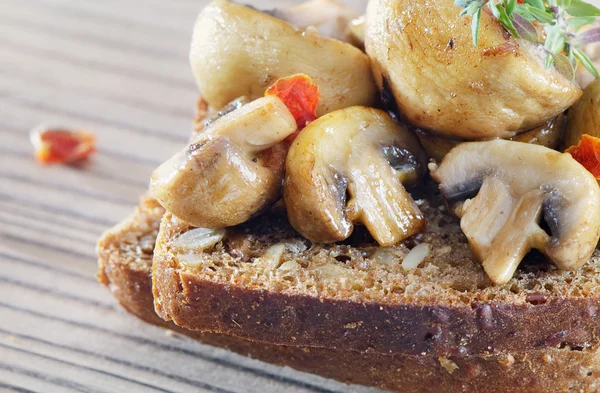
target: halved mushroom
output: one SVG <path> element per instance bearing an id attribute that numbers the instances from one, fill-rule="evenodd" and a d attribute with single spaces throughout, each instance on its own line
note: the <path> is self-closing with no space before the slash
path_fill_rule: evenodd
<path id="1" fill-rule="evenodd" d="M 352 45 L 318 35 L 314 32 L 298 30 L 282 20 L 261 12 L 223 0 L 215 0 L 203 10 L 196 22 L 190 55 L 191 66 L 198 87 L 205 100 L 213 107 L 221 107 L 239 96 L 247 96 L 251 99 L 259 98 L 276 79 L 303 72 L 310 76 L 320 89 L 321 98 L 317 113 L 321 115 L 342 108 L 354 105 L 373 105 L 376 99 L 376 88 L 370 70 L 370 62 L 367 55 Z"/>
<path id="2" fill-rule="evenodd" d="M 585 88 L 582 97 L 569 110 L 567 118 L 567 122 L 565 131 L 564 146 L 567 148 L 578 144 L 583 134 L 587 134 L 596 137 L 600 137 L 600 79 L 596 79 Z"/>
<path id="3" fill-rule="evenodd" d="M 360 15 L 352 8 L 336 0 L 311 0 L 303 3 L 280 9 L 275 9 L 272 14 L 298 28 L 303 29 L 311 26 L 317 29 L 318 33 L 323 36 L 337 39 L 346 42 L 353 43 L 353 39 L 349 27 L 350 22 Z"/>
<path id="4" fill-rule="evenodd" d="M 461 220 L 461 226 L 476 257 L 482 261 L 484 269 L 495 284 L 504 284 L 510 280 L 522 259 L 532 248 L 543 252 L 559 269 L 576 270 L 591 257 L 600 236 L 600 189 L 595 178 L 569 155 L 540 146 L 513 141 L 495 140 L 494 141 L 463 143 L 451 151 L 432 174 L 433 178 L 440 183 L 440 190 Z"/>
<path id="5" fill-rule="evenodd" d="M 205 130 L 196 136 L 188 146 L 156 169 L 152 177 L 152 192 L 164 208 L 183 220 L 197 227 L 220 228 L 241 224 L 256 215 L 276 200 L 280 194 L 287 148 L 280 142 L 297 130 L 296 122 L 289 110 L 278 97 L 270 96 L 256 100 L 233 111 L 209 124 Z"/>
<path id="6" fill-rule="evenodd" d="M 364 107 L 350 107 L 324 116 L 309 124 L 299 135 L 290 148 L 286 162 L 286 177 L 284 185 L 284 197 L 290 222 L 295 229 L 307 238 L 315 242 L 332 242 L 344 240 L 352 233 L 354 223 L 363 223 L 377 242 L 384 246 L 392 245 L 422 230 L 425 224 L 422 214 L 402 183 L 416 180 L 425 169 L 426 161 L 417 139 L 403 126 L 397 123 L 386 113 L 380 110 Z"/>
<path id="7" fill-rule="evenodd" d="M 531 130 L 520 133 L 509 139 L 511 140 L 544 146 L 553 149 L 558 149 L 562 140 L 566 116 L 562 113 L 557 116 L 547 121 L 541 125 Z M 417 128 L 416 133 L 429 157 L 435 159 L 439 163 L 448 152 L 459 144 L 467 141 L 464 140 L 451 139 L 431 134 Z"/>
<path id="8" fill-rule="evenodd" d="M 459 16 L 461 9 L 451 1 L 434 2 L 427 0 L 374 0 L 369 2 L 366 17 L 365 48 L 372 60 L 374 75 L 380 87 L 387 81 L 401 113 L 412 124 L 450 136 L 469 139 L 509 138 L 521 131 L 528 130 L 561 113 L 579 98 L 581 91 L 575 82 L 563 76 L 555 69 L 545 69 L 543 48 L 510 36 L 497 20 L 490 14 L 482 12 L 478 46 L 472 44 L 471 19 Z"/>

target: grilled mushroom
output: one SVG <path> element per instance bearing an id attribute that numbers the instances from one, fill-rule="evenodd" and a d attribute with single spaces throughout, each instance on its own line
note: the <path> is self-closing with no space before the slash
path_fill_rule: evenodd
<path id="1" fill-rule="evenodd" d="M 294 26 L 302 29 L 311 26 L 317 29 L 318 33 L 323 36 L 337 39 L 346 42 L 353 43 L 353 37 L 349 27 L 350 22 L 360 15 L 352 8 L 336 0 L 311 0 L 282 9 L 274 9 L 273 15 L 284 20 Z"/>
<path id="2" fill-rule="evenodd" d="M 205 100 L 213 107 L 221 107 L 239 96 L 248 96 L 251 100 L 261 97 L 265 91 L 276 79 L 303 72 L 310 76 L 320 89 L 321 98 L 317 113 L 321 115 L 342 108 L 354 105 L 373 105 L 376 98 L 376 87 L 371 76 L 369 58 L 356 47 L 337 40 L 321 36 L 310 30 L 301 31 L 280 19 L 244 6 L 237 5 L 225 0 L 215 0 L 203 10 L 196 22 L 190 55 L 191 66 L 198 87 Z"/>
<path id="3" fill-rule="evenodd" d="M 504 284 L 510 280 L 522 259 L 532 248 L 543 252 L 559 269 L 576 270 L 591 257 L 600 236 L 600 189 L 594 177 L 570 156 L 541 146 L 512 141 L 494 140 L 495 141 L 463 143 L 451 151 L 432 174 L 433 178 L 440 183 L 440 189 L 461 219 L 461 227 L 466 236 L 475 255 L 482 261 L 484 269 L 495 284 Z"/>
<path id="4" fill-rule="evenodd" d="M 284 196 L 290 222 L 294 228 L 307 238 L 315 242 L 332 242 L 344 240 L 352 233 L 354 223 L 363 223 L 378 243 L 385 246 L 394 244 L 420 231 L 426 225 L 423 216 L 402 183 L 416 180 L 425 168 L 426 162 L 418 141 L 406 128 L 394 122 L 388 114 L 382 111 L 365 107 L 352 107 L 330 113 L 309 124 L 299 135 L 290 148 L 286 163 L 286 177 L 284 185 Z"/>
<path id="5" fill-rule="evenodd" d="M 437 2 L 421 0 L 372 0 L 367 8 L 365 46 L 373 64 L 374 75 L 381 88 L 387 79 L 401 115 L 416 126 L 432 130 L 448 136 L 470 139 L 509 138 L 519 132 L 533 128 L 564 111 L 580 97 L 581 91 L 575 82 L 563 76 L 554 68 L 547 70 L 544 65 L 544 53 L 541 47 L 510 36 L 495 18 L 486 12 L 482 13 L 478 47 L 472 44 L 471 19 L 459 16 L 461 8 L 448 1 Z"/>
<path id="6" fill-rule="evenodd" d="M 587 134 L 596 137 L 600 137 L 600 79 L 596 79 L 586 87 L 582 96 L 578 102 L 569 109 L 566 127 L 564 144 L 566 148 L 578 144 L 583 134 Z"/>
<path id="7" fill-rule="evenodd" d="M 558 149 L 562 140 L 566 116 L 561 114 L 531 130 L 520 133 L 509 139 L 510 140 L 541 145 L 553 149 Z M 448 152 L 459 144 L 465 142 L 464 140 L 450 139 L 431 134 L 417 128 L 416 133 L 429 157 L 430 157 L 440 162 Z"/>
<path id="8" fill-rule="evenodd" d="M 152 192 L 163 207 L 181 219 L 197 227 L 220 228 L 243 223 L 267 207 L 279 197 L 283 178 L 285 155 L 288 148 L 280 143 L 297 129 L 295 119 L 282 101 L 272 95 L 253 101 L 214 121 L 183 150 L 161 165 L 152 175 Z"/>

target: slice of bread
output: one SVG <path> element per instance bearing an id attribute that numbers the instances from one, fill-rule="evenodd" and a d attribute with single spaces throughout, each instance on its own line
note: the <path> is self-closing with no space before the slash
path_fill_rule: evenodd
<path id="1" fill-rule="evenodd" d="M 132 215 L 114 228 L 106 232 L 98 242 L 99 267 L 98 279 L 108 287 L 124 308 L 146 322 L 177 331 L 207 344 L 228 349 L 267 362 L 291 367 L 303 371 L 346 382 L 378 387 L 405 393 L 478 392 L 500 393 L 509 390 L 516 393 L 525 392 L 563 392 L 572 391 L 593 392 L 600 388 L 600 352 L 590 349 L 554 348 L 464 357 L 437 357 L 433 355 L 386 355 L 371 350 L 363 353 L 358 352 L 304 347 L 290 347 L 257 343 L 221 334 L 195 332 L 180 328 L 159 318 L 154 312 L 151 288 L 151 271 L 152 251 L 156 238 L 160 219 L 164 211 L 153 198 L 143 197 L 139 206 Z"/>
<path id="2" fill-rule="evenodd" d="M 183 251 L 173 242 L 192 227 L 168 213 L 164 216 L 155 251 L 153 276 L 155 307 L 160 316 L 188 329 L 224 333 L 257 341 L 281 344 L 408 355 L 430 354 L 435 357 L 484 355 L 556 348 L 569 348 L 575 351 L 598 347 L 600 331 L 598 325 L 600 306 L 600 259 L 597 255 L 577 272 L 561 271 L 551 266 L 541 257 L 530 256 L 507 286 L 493 286 L 473 256 L 458 224 L 433 197 L 418 202 L 429 223 L 427 230 L 412 242 L 385 249 L 378 248 L 365 232 L 358 230 L 346 244 L 319 245 L 308 242 L 290 228 L 284 213 L 276 211 L 237 228 L 230 229 L 223 240 L 210 249 L 202 250 L 191 244 Z M 401 264 L 416 242 L 429 244 L 429 253 L 417 269 L 407 270 Z"/>

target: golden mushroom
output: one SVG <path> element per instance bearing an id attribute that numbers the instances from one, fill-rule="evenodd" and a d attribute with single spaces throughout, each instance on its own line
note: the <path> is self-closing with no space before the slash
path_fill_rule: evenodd
<path id="1" fill-rule="evenodd" d="M 281 142 L 297 130 L 295 118 L 279 98 L 271 96 L 258 99 L 235 110 L 207 125 L 203 132 L 197 135 L 187 147 L 157 168 L 152 176 L 152 192 L 164 208 L 181 219 L 197 227 L 220 228 L 241 224 L 265 209 L 279 197 L 283 178 L 285 156 L 287 149 Z"/>
<path id="2" fill-rule="evenodd" d="M 370 62 L 367 55 L 354 46 L 334 39 L 321 36 L 310 30 L 300 30 L 282 20 L 259 11 L 224 0 L 215 0 L 205 8 L 198 18 L 195 26 L 190 54 L 191 67 L 200 93 L 210 106 L 220 108 L 237 97 L 247 96 L 251 99 L 259 98 L 272 83 L 279 78 L 299 73 L 308 74 L 320 88 L 321 100 L 317 111 L 319 115 L 353 105 L 373 105 L 377 97 L 377 90 L 370 71 Z"/>
<path id="3" fill-rule="evenodd" d="M 470 139 L 509 138 L 522 131 L 530 129 L 563 112 L 579 98 L 581 91 L 576 83 L 562 75 L 555 68 L 545 69 L 543 47 L 510 36 L 497 20 L 487 12 L 482 13 L 478 47 L 473 44 L 470 19 L 459 16 L 461 9 L 450 1 L 408 0 L 371 0 L 367 9 L 365 41 L 366 50 L 372 60 L 374 75 L 380 87 L 389 88 L 402 115 L 413 125 L 451 137 Z"/>
<path id="4" fill-rule="evenodd" d="M 392 245 L 424 229 L 425 221 L 418 207 L 404 187 L 402 182 L 414 182 L 425 169 L 426 161 L 417 139 L 406 128 L 395 122 L 385 111 L 364 107 L 351 107 L 330 113 L 309 124 L 299 135 L 290 148 L 286 162 L 286 177 L 284 185 L 284 197 L 290 222 L 294 228 L 307 238 L 315 242 L 332 242 L 344 240 L 352 233 L 354 223 L 364 224 L 377 242 L 383 246 Z"/>
<path id="5" fill-rule="evenodd" d="M 350 29 L 350 23 L 360 15 L 352 8 L 337 0 L 311 0 L 281 9 L 277 8 L 271 13 L 275 16 L 301 29 L 311 27 L 317 29 L 318 33 L 323 36 L 337 39 L 345 42 L 354 43 L 353 35 Z"/>
<path id="6" fill-rule="evenodd" d="M 484 269 L 495 284 L 504 284 L 510 280 L 522 259 L 532 249 L 538 249 L 559 268 L 569 270 L 577 269 L 588 261 L 594 251 L 600 236 L 600 188 L 595 178 L 569 154 L 560 153 L 542 146 L 513 141 L 496 140 L 492 141 L 463 143 L 451 150 L 431 176 L 440 184 L 440 190 L 461 220 L 461 228 L 467 237 L 474 254 L 482 261 Z"/>

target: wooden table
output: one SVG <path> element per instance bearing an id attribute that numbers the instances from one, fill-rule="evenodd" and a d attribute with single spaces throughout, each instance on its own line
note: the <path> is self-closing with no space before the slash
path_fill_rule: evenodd
<path id="1" fill-rule="evenodd" d="M 95 242 L 102 231 L 127 216 L 147 186 L 151 170 L 181 147 L 190 131 L 193 108 L 198 95 L 186 59 L 193 22 L 204 0 L 0 0 L 0 269 L 0 391 L 29 392 L 243 392 L 364 392 L 376 390 L 354 387 L 262 363 L 177 336 L 167 335 L 163 330 L 143 324 L 120 309 L 107 290 L 96 282 Z M 98 135 L 99 151 L 90 162 L 80 168 L 62 166 L 42 167 L 34 161 L 27 133 L 41 122 L 91 130 Z M 255 4 L 268 8 L 270 2 L 264 1 Z M 279 7 L 288 2 L 276 1 Z"/>

